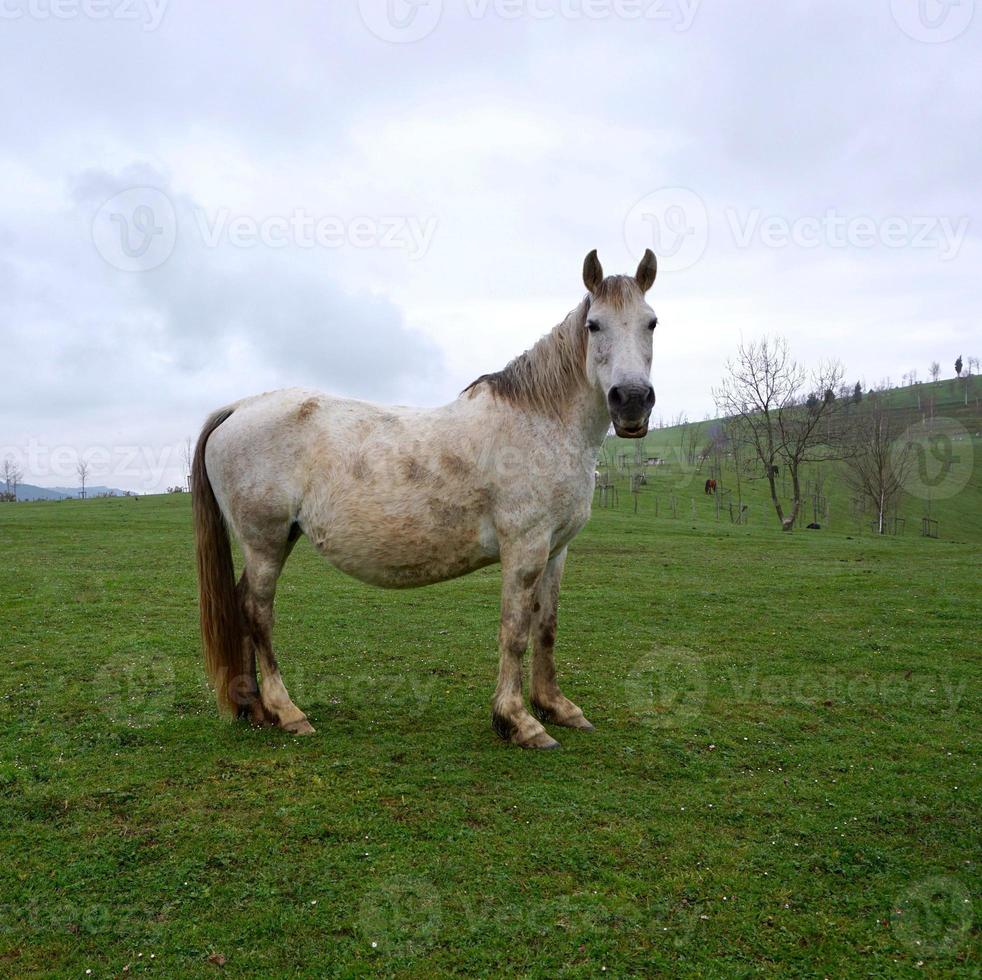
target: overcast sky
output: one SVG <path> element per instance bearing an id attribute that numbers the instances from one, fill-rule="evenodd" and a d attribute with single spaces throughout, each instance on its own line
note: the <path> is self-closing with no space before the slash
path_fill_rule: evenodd
<path id="1" fill-rule="evenodd" d="M 383 402 L 439 404 L 528 346 L 580 300 L 582 257 L 596 246 L 606 272 L 632 272 L 647 245 L 660 256 L 660 273 L 650 297 L 660 319 L 655 345 L 656 418 L 713 411 L 711 389 L 740 338 L 783 333 L 806 364 L 834 355 L 868 385 L 940 361 L 947 376 L 957 355 L 982 355 L 980 250 L 982 31 L 974 0 L 815 0 L 359 0 L 199 3 L 183 0 L 0 0 L 0 324 L 3 358 L 1 453 L 16 455 L 32 484 L 73 486 L 76 453 L 92 454 L 95 483 L 148 491 L 182 480 L 179 447 L 213 407 L 257 391 L 298 384 Z"/>

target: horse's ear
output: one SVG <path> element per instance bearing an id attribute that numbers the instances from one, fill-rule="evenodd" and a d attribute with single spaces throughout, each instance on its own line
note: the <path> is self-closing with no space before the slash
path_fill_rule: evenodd
<path id="1" fill-rule="evenodd" d="M 595 294 L 603 280 L 603 271 L 597 255 L 596 248 L 585 257 L 583 268 L 583 282 L 587 289 L 591 294 Z"/>
<path id="2" fill-rule="evenodd" d="M 637 283 L 643 293 L 646 293 L 651 287 L 655 280 L 657 272 L 657 258 L 649 247 L 645 252 L 636 272 L 635 277 Z"/>

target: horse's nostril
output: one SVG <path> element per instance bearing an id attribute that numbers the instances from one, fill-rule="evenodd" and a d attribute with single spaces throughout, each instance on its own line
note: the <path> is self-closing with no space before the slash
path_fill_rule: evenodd
<path id="1" fill-rule="evenodd" d="M 643 410 L 650 410 L 655 402 L 654 388 L 650 385 L 644 386 L 638 384 L 612 386 L 608 393 L 608 404 L 611 410 L 622 412 L 637 412 Z"/>

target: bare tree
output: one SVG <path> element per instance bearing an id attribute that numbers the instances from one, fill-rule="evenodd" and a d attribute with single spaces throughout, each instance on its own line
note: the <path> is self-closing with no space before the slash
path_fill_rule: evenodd
<path id="1" fill-rule="evenodd" d="M 728 440 L 725 424 L 709 424 L 708 439 L 699 454 L 700 471 L 707 460 L 711 460 L 711 468 L 710 477 L 719 478 L 722 473 L 723 461 L 728 448 Z"/>
<path id="2" fill-rule="evenodd" d="M 17 497 L 17 487 L 23 476 L 23 472 L 19 468 L 14 461 L 12 457 L 6 457 L 3 464 L 3 472 L 2 472 L 5 488 L 4 499 L 8 501 L 16 501 Z"/>
<path id="3" fill-rule="evenodd" d="M 76 470 L 80 483 L 80 499 L 86 499 L 86 484 L 89 473 L 89 464 L 84 458 L 80 458 L 79 462 L 77 463 Z"/>
<path id="4" fill-rule="evenodd" d="M 695 422 L 686 424 L 682 429 L 681 436 L 681 449 L 683 457 L 688 465 L 694 465 L 698 456 L 698 447 L 703 429 L 703 423 Z"/>
<path id="5" fill-rule="evenodd" d="M 887 515 L 899 497 L 913 460 L 910 444 L 902 445 L 898 440 L 903 426 L 897 415 L 882 404 L 882 399 L 872 399 L 851 431 L 853 450 L 846 458 L 846 478 L 852 489 L 871 503 L 877 516 L 877 532 L 883 535 Z"/>
<path id="6" fill-rule="evenodd" d="M 744 445 L 739 425 L 734 425 L 732 421 L 724 421 L 723 425 L 725 442 L 732 452 L 734 461 L 737 501 L 737 522 L 742 523 L 744 519 L 744 507 L 742 497 L 742 486 L 743 464 L 742 452 Z"/>
<path id="7" fill-rule="evenodd" d="M 727 363 L 727 375 L 713 393 L 719 410 L 763 465 L 777 516 L 784 530 L 792 530 L 801 505 L 800 473 L 803 464 L 835 458 L 841 454 L 837 429 L 832 426 L 832 417 L 839 407 L 835 394 L 845 372 L 839 362 L 827 362 L 810 376 L 791 356 L 786 339 L 764 340 L 740 345 L 735 359 Z M 792 482 L 791 510 L 786 514 L 777 490 L 777 478 L 780 463 L 786 465 Z"/>
<path id="8" fill-rule="evenodd" d="M 937 360 L 931 362 L 930 371 L 931 378 L 934 383 L 938 382 L 940 374 L 940 364 Z"/>
<path id="9" fill-rule="evenodd" d="M 188 492 L 192 490 L 191 483 L 191 478 L 193 455 L 192 441 L 190 435 L 185 441 L 182 452 L 184 466 L 186 487 Z"/>

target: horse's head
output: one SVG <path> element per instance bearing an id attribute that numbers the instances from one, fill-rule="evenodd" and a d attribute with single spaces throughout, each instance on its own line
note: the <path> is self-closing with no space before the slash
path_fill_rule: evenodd
<path id="1" fill-rule="evenodd" d="M 645 294 L 656 279 L 657 263 L 654 254 L 647 249 L 634 276 L 605 276 L 595 250 L 591 251 L 584 261 L 583 280 L 591 296 L 585 324 L 589 332 L 586 369 L 588 380 L 604 395 L 617 435 L 627 438 L 640 438 L 647 434 L 649 417 L 655 402 L 655 393 L 650 381 L 653 333 L 657 322 L 654 312 L 645 300 Z"/>

